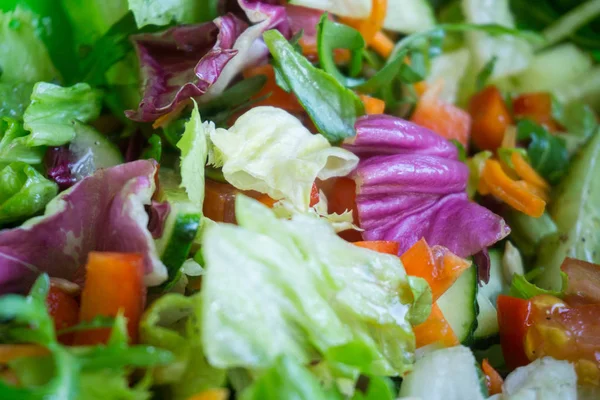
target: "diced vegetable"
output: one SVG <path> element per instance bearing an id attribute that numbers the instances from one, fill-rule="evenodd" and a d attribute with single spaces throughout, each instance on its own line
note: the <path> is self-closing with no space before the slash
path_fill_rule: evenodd
<path id="1" fill-rule="evenodd" d="M 426 321 L 413 327 L 416 340 L 416 347 L 419 348 L 432 344 L 441 344 L 446 347 L 452 347 L 460 344 L 459 340 L 437 304 L 433 304 L 430 314 Z"/>
<path id="2" fill-rule="evenodd" d="M 515 117 L 519 119 L 529 119 L 543 126 L 551 132 L 559 130 L 559 126 L 553 118 L 552 111 L 552 98 L 550 93 L 546 92 L 537 92 L 535 93 L 528 93 L 522 94 L 513 100 L 513 109 Z"/>
<path id="3" fill-rule="evenodd" d="M 506 377 L 503 387 L 503 397 L 519 399 L 526 398 L 531 398 L 549 400 L 578 400 L 577 385 L 577 378 L 573 365 L 565 361 L 559 361 L 549 357 L 545 357 L 537 360 L 528 365 L 518 368 Z M 597 397 L 593 396 L 590 399 Z"/>
<path id="4" fill-rule="evenodd" d="M 254 96 L 254 99 L 259 100 L 258 102 L 254 103 L 254 106 L 272 106 L 282 108 L 290 112 L 300 112 L 304 110 L 293 93 L 287 92 L 277 85 L 275 76 L 275 72 L 272 65 L 268 64 L 267 65 L 259 66 L 245 70 L 243 74 L 246 79 L 257 76 L 266 76 L 266 82 L 261 91 Z"/>
<path id="5" fill-rule="evenodd" d="M 507 296 L 505 295 L 500 295 L 497 300 L 498 318 L 498 322 L 500 333 L 500 337 L 504 358 L 508 367 L 512 369 L 528 364 L 529 360 L 525 352 L 525 338 L 527 330 L 531 323 L 531 305 L 530 301 Z"/>
<path id="6" fill-rule="evenodd" d="M 472 340 L 473 334 L 477 326 L 478 305 L 477 301 L 478 283 L 476 267 L 473 265 L 465 271 L 462 274 L 454 284 L 438 299 L 437 303 L 446 319 L 449 323 L 460 342 L 466 344 Z"/>
<path id="7" fill-rule="evenodd" d="M 46 301 L 49 315 L 51 316 L 54 322 L 55 330 L 58 331 L 71 327 L 77 324 L 79 320 L 79 305 L 75 299 L 69 294 L 55 285 L 51 285 L 49 291 Z M 63 344 L 71 344 L 73 340 L 73 334 L 66 334 L 58 337 Z"/>
<path id="8" fill-rule="evenodd" d="M 482 150 L 496 150 L 502 143 L 505 131 L 512 122 L 512 119 L 501 93 L 496 86 L 489 86 L 472 97 L 469 104 L 469 112 L 472 118 L 472 140 L 477 147 Z"/>
<path id="9" fill-rule="evenodd" d="M 600 265 L 587 262 L 571 258 L 566 258 L 561 266 L 562 272 L 566 273 L 568 277 L 568 285 L 565 292 L 565 300 L 570 304 L 577 303 L 588 304 L 600 304 Z"/>
<path id="10" fill-rule="evenodd" d="M 455 255 L 447 249 L 441 246 L 433 246 L 431 249 L 424 238 L 417 242 L 401 256 L 402 262 L 408 274 L 414 276 L 418 276 L 426 280 L 432 289 L 433 302 L 444 294 L 456 281 L 466 269 L 470 266 L 469 262 Z"/>
<path id="11" fill-rule="evenodd" d="M 490 277 L 488 283 L 482 285 L 478 288 L 477 299 L 479 310 L 477 318 L 477 328 L 474 333 L 474 341 L 480 344 L 484 344 L 489 339 L 496 336 L 499 330 L 496 304 L 498 296 L 503 290 L 506 285 L 503 280 L 502 262 L 501 261 L 502 255 L 499 250 L 492 249 L 489 251 L 490 265 Z"/>
<path id="12" fill-rule="evenodd" d="M 138 335 L 138 324 L 144 309 L 146 291 L 143 281 L 144 269 L 142 256 L 137 254 L 91 252 L 88 257 L 88 262 L 86 266 L 86 278 L 81 298 L 80 321 L 89 321 L 98 316 L 109 316 L 116 317 L 121 311 L 127 319 L 127 324 L 130 342 L 136 343 Z M 96 329 L 92 330 L 78 331 L 75 336 L 75 345 L 89 345 L 101 343 L 106 343 L 110 335 L 110 329 Z"/>
<path id="13" fill-rule="evenodd" d="M 365 106 L 365 110 L 367 114 L 383 114 L 385 109 L 385 102 L 382 100 L 366 95 L 360 95 L 360 98 Z"/>
<path id="14" fill-rule="evenodd" d="M 430 129 L 448 140 L 454 139 L 460 142 L 464 147 L 468 147 L 469 136 L 470 132 L 471 118 L 468 113 L 449 103 L 444 102 L 438 98 L 438 90 L 431 88 L 420 99 L 414 112 L 411 117 L 411 121 L 426 128 Z"/>

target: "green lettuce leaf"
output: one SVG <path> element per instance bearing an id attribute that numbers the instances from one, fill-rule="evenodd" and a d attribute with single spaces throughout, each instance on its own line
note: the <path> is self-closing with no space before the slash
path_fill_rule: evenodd
<path id="1" fill-rule="evenodd" d="M 183 24 L 188 24 L 202 22 L 211 20 L 217 17 L 217 0 L 206 0 L 202 1 L 188 0 L 128 0 L 129 8 L 133 13 L 138 27 L 142 27 L 149 24 L 161 26 L 172 23 Z"/>
<path id="2" fill-rule="evenodd" d="M 59 77 L 51 61 L 46 48 L 42 42 L 36 35 L 33 14 L 18 7 L 15 11 L 7 12 L 0 12 L 0 56 L 0 82 L 36 82 L 42 80 L 53 80 Z"/>
<path id="3" fill-rule="evenodd" d="M 157 384 L 169 384 L 170 399 L 185 399 L 204 390 L 222 386 L 225 382 L 225 371 L 211 367 L 206 360 L 202 347 L 200 331 L 200 319 L 201 301 L 198 295 L 187 297 L 177 294 L 167 294 L 156 301 L 146 310 L 140 325 L 141 342 L 170 350 L 175 356 L 173 363 L 154 369 L 154 379 Z"/>
<path id="4" fill-rule="evenodd" d="M 127 0 L 112 0 L 108 1 L 102 0 L 62 0 L 66 12 L 73 30 L 73 35 L 77 46 L 87 46 L 91 45 L 103 35 L 119 20 L 128 12 Z"/>
<path id="5" fill-rule="evenodd" d="M 181 139 L 177 142 L 177 146 L 181 151 L 181 175 L 182 181 L 181 186 L 185 188 L 189 198 L 194 204 L 201 208 L 204 200 L 204 178 L 205 174 L 204 170 L 208 159 L 208 140 L 215 130 L 213 122 L 202 122 L 199 113 L 197 104 L 194 101 L 194 107 L 190 119 L 185 125 L 185 129 Z"/>
<path id="6" fill-rule="evenodd" d="M 6 83 L 0 82 L 0 117 L 8 117 L 16 119 L 21 119 L 25 109 L 29 104 L 34 83 L 25 83 L 21 82 L 17 83 Z"/>
<path id="7" fill-rule="evenodd" d="M 319 134 L 312 135 L 298 119 L 283 110 L 271 107 L 255 107 L 237 119 L 236 123 L 228 130 L 219 128 L 210 136 L 214 149 L 211 161 L 218 166 L 222 166 L 225 179 L 239 190 L 254 190 L 264 193 L 277 200 L 285 199 L 300 211 L 308 211 L 312 186 L 316 178 L 325 179 L 337 176 L 344 176 L 351 172 L 358 162 L 358 158 L 347 150 L 337 147 L 332 147 L 325 137 Z"/>
<path id="8" fill-rule="evenodd" d="M 30 164 L 41 164 L 45 149 L 40 147 L 34 148 L 28 147 L 26 143 L 27 139 L 27 133 L 23 128 L 22 124 L 15 121 L 9 118 L 2 118 L 0 121 L 0 169 L 12 162 L 24 162 Z"/>
<path id="9" fill-rule="evenodd" d="M 27 138 L 27 146 L 59 146 L 70 142 L 75 136 L 74 120 L 86 123 L 94 120 L 99 116 L 101 107 L 101 94 L 96 90 L 91 88 L 88 84 L 80 83 L 70 87 L 64 87 L 39 81 L 34 87 L 31 97 L 31 103 L 24 112 L 24 128 L 32 133 Z"/>
<path id="10" fill-rule="evenodd" d="M 275 29 L 264 33 L 264 39 L 273 57 L 278 78 L 277 82 L 284 90 L 293 91 L 319 131 L 332 143 L 338 143 L 346 138 L 355 136 L 354 124 L 358 116 L 364 114 L 364 107 L 358 96 L 352 91 L 341 85 L 333 76 L 322 70 L 313 66 L 307 59 L 297 52 L 291 44 Z"/>
<path id="11" fill-rule="evenodd" d="M 344 364 L 356 373 L 383 375 L 397 375 L 408 371 L 414 361 L 415 341 L 411 323 L 418 323 L 429 314 L 430 302 L 422 301 L 430 290 L 428 285 L 416 284 L 419 279 L 409 280 L 399 258 L 359 248 L 338 237 L 326 222 L 309 215 L 296 215 L 290 220 L 277 219 L 267 207 L 242 195 L 236 196 L 236 216 L 239 226 L 215 224 L 205 229 L 202 242 L 202 253 L 206 266 L 202 291 L 202 338 L 205 352 L 210 364 L 219 367 L 268 368 L 274 364 L 279 356 L 286 355 L 306 364 L 320 358 L 333 363 Z"/>
<path id="12" fill-rule="evenodd" d="M 316 378 L 305 368 L 297 362 L 288 357 L 280 357 L 275 362 L 273 366 L 267 370 L 255 381 L 246 389 L 241 394 L 241 400 L 277 400 L 284 399 L 307 400 L 339 400 L 343 399 L 342 395 L 333 389 L 329 390 L 324 389 Z"/>
<path id="13" fill-rule="evenodd" d="M 14 222 L 23 220 L 36 214 L 42 211 L 48 202 L 58 194 L 58 186 L 53 182 L 47 179 L 31 166 L 22 162 L 13 162 L 0 170 L 0 226 L 8 222 Z"/>
<path id="14" fill-rule="evenodd" d="M 538 295 L 543 295 L 541 294 L 549 295 L 561 298 L 564 296 L 564 292 L 567 288 L 568 284 L 568 275 L 561 271 L 560 274 L 562 282 L 562 286 L 560 290 L 551 290 L 543 289 L 532 283 L 528 280 L 526 276 L 515 274 L 513 275 L 509 294 L 513 297 L 521 298 L 527 300 Z"/>

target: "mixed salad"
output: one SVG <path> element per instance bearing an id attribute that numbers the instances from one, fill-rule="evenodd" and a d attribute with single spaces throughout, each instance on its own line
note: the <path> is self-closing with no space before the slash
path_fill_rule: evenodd
<path id="1" fill-rule="evenodd" d="M 600 399 L 600 0 L 132 0 L 1 0 L 0 5 L 0 399 L 9 399 L 356 400 Z"/>

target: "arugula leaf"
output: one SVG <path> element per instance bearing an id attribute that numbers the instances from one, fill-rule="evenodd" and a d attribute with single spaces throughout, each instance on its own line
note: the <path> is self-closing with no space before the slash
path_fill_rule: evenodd
<path id="1" fill-rule="evenodd" d="M 328 18 L 328 14 L 324 12 L 317 27 L 317 48 L 322 69 L 331 75 L 344 86 L 354 86 L 356 79 L 346 77 L 339 71 L 334 60 L 333 55 L 335 49 L 347 49 L 351 51 L 350 69 L 350 75 L 355 76 L 359 73 L 362 67 L 362 53 L 366 46 L 363 36 L 356 30 L 349 26 L 332 21 Z"/>
<path id="2" fill-rule="evenodd" d="M 283 36 L 276 29 L 264 33 L 263 37 L 274 59 L 274 64 L 280 75 L 281 80 L 293 91 L 319 131 L 332 143 L 338 143 L 346 138 L 355 136 L 354 124 L 358 116 L 364 114 L 364 107 L 358 96 L 350 90 L 345 88 L 332 76 L 326 72 L 315 67 L 304 57 L 296 52 Z"/>
<path id="3" fill-rule="evenodd" d="M 484 66 L 478 74 L 476 78 L 476 85 L 477 91 L 482 90 L 491 76 L 498 58 L 494 55 Z"/>
<path id="4" fill-rule="evenodd" d="M 564 139 L 552 135 L 543 127 L 529 120 L 523 120 L 518 122 L 517 127 L 517 136 L 518 140 L 523 140 L 530 139 L 527 152 L 530 161 L 533 168 L 552 184 L 556 184 L 565 173 L 568 166 L 568 155 Z"/>
<path id="5" fill-rule="evenodd" d="M 509 295 L 513 297 L 521 298 L 527 300 L 538 295 L 545 294 L 562 298 L 568 285 L 568 277 L 565 273 L 561 271 L 562 287 L 560 291 L 556 291 L 543 289 L 528 281 L 528 280 L 525 276 L 517 274 L 513 275 Z"/>

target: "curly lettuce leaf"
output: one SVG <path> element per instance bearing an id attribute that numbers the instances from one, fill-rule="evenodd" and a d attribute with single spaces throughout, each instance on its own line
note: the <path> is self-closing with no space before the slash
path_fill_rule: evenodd
<path id="1" fill-rule="evenodd" d="M 25 108 L 29 105 L 31 95 L 34 83 L 21 82 L 9 83 L 0 82 L 0 117 L 9 117 L 15 119 L 22 119 Z"/>
<path id="2" fill-rule="evenodd" d="M 101 107 L 101 96 L 99 91 L 91 88 L 88 84 L 80 83 L 70 87 L 64 87 L 44 82 L 39 82 L 34 86 L 30 104 L 25 111 L 23 116 L 25 129 L 31 132 L 27 140 L 27 146 L 60 146 L 70 142 L 76 135 L 74 124 L 75 120 L 85 123 L 95 120 L 99 116 Z"/>
<path id="3" fill-rule="evenodd" d="M 229 130 L 217 129 L 210 137 L 218 160 L 226 180 L 238 189 L 247 190 L 254 190 L 264 193 L 277 200 L 285 199 L 300 211 L 308 211 L 312 186 L 316 178 L 325 179 L 337 176 L 344 176 L 351 172 L 358 162 L 358 158 L 348 151 L 331 145 L 322 135 L 310 133 L 297 118 L 283 110 L 271 107 L 255 107 L 241 116 Z"/>
<path id="4" fill-rule="evenodd" d="M 36 35 L 36 29 L 33 16 L 30 12 L 18 8 L 10 12 L 0 12 L 0 49 L 0 82 L 35 82 L 43 80 L 51 81 L 57 79 L 58 75 L 43 43 Z"/>
<path id="5" fill-rule="evenodd" d="M 271 210 L 239 194 L 236 199 L 236 216 L 239 226 L 215 224 L 207 228 L 203 235 L 202 252 L 206 267 L 201 294 L 202 302 L 202 340 L 207 358 L 212 365 L 222 368 L 269 368 L 284 354 L 305 363 L 321 358 L 331 363 L 344 365 L 352 371 L 380 375 L 397 375 L 408 371 L 414 361 L 415 340 L 411 324 L 420 322 L 419 315 L 428 315 L 431 303 L 418 301 L 431 296 L 429 287 L 409 280 L 399 258 L 356 247 L 340 238 L 326 222 L 309 215 L 296 215 L 290 220 L 277 219 Z"/>
<path id="6" fill-rule="evenodd" d="M 27 146 L 27 133 L 23 128 L 22 124 L 9 118 L 2 118 L 0 121 L 0 168 L 11 162 L 24 162 L 30 164 L 41 164 L 45 149 L 40 147 L 34 148 Z"/>
<path id="7" fill-rule="evenodd" d="M 0 170 L 0 226 L 6 223 L 20 221 L 32 216 L 42 211 L 48 202 L 58 194 L 58 186 L 53 182 L 47 179 L 30 165 L 22 162 L 15 162 L 6 166 Z"/>
<path id="8" fill-rule="evenodd" d="M 168 25 L 171 23 L 184 24 L 188 24 L 209 21 L 217 17 L 217 6 L 218 0 L 206 0 L 202 1 L 188 0 L 128 0 L 128 5 L 134 16 L 138 27 L 140 28 L 147 25 L 155 25 L 159 26 Z"/>
<path id="9" fill-rule="evenodd" d="M 167 294 L 156 301 L 146 310 L 140 325 L 140 334 L 142 343 L 164 348 L 172 352 L 175 358 L 171 363 L 154 370 L 154 379 L 157 384 L 169 385 L 170 398 L 177 399 L 186 399 L 195 394 L 207 389 L 219 387 L 225 383 L 225 371 L 213 367 L 208 364 L 203 351 L 200 332 L 201 328 L 200 319 L 201 302 L 198 295 L 189 297 L 177 294 Z"/>

